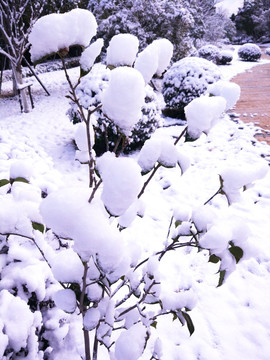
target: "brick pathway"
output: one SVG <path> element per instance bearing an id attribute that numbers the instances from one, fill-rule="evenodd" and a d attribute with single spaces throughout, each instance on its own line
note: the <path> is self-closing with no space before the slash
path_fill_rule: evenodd
<path id="1" fill-rule="evenodd" d="M 251 69 L 234 77 L 232 81 L 241 86 L 241 96 L 235 107 L 235 112 L 239 114 L 239 118 L 246 123 L 251 122 L 263 129 L 255 135 L 258 140 L 265 141 L 270 145 L 270 63 L 267 64 L 255 66 Z"/>

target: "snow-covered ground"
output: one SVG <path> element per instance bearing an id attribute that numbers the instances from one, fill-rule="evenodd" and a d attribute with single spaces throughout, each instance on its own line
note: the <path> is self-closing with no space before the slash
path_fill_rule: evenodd
<path id="1" fill-rule="evenodd" d="M 269 237 L 270 203 L 270 171 L 264 178 L 256 182 L 241 194 L 240 200 L 228 207 L 225 198 L 219 194 L 213 201 L 214 207 L 218 210 L 219 216 L 228 221 L 244 222 L 243 234 L 249 233 L 248 242 L 245 246 L 244 260 L 237 265 L 235 270 L 227 279 L 223 286 L 216 288 L 215 265 L 208 263 L 203 253 L 188 254 L 179 258 L 173 254 L 171 263 L 164 262 L 163 273 L 168 275 L 168 283 L 178 276 L 195 281 L 198 300 L 197 304 L 190 314 L 195 326 L 195 333 L 190 337 L 186 327 L 180 327 L 179 322 L 160 319 L 156 331 L 163 343 L 163 360 L 269 360 L 270 348 L 270 245 Z M 172 209 L 176 207 L 200 206 L 210 198 L 219 188 L 219 173 L 232 165 L 244 171 L 247 166 L 270 160 L 270 149 L 268 145 L 258 142 L 253 138 L 256 128 L 253 124 L 244 124 L 239 121 L 232 121 L 227 114 L 210 132 L 208 136 L 202 135 L 196 142 L 180 143 L 181 151 L 190 158 L 191 167 L 181 177 L 178 169 L 160 169 L 144 196 L 148 205 L 144 218 L 135 220 L 126 232 L 126 236 L 132 238 L 147 255 L 162 248 L 167 232 Z M 88 182 L 88 168 L 75 160 L 74 127 L 65 114 L 69 106 L 65 96 L 68 92 L 68 87 L 62 70 L 57 72 L 39 75 L 52 95 L 48 97 L 35 81 L 32 89 L 35 107 L 29 114 L 21 114 L 18 99 L 8 98 L 0 98 L 0 179 L 7 178 L 10 166 L 16 159 L 26 160 L 32 169 L 31 183 L 49 193 L 56 189 L 64 187 L 77 187 Z M 229 79 L 236 74 L 255 65 L 239 61 L 235 58 L 232 65 L 221 67 L 225 78 Z M 156 136 L 163 139 L 178 136 L 183 129 L 180 125 L 158 129 Z M 75 80 L 79 73 L 79 68 L 69 70 L 70 77 Z M 4 83 L 2 91 L 6 94 L 11 88 L 11 83 Z M 142 359 L 149 359 L 146 354 Z"/>

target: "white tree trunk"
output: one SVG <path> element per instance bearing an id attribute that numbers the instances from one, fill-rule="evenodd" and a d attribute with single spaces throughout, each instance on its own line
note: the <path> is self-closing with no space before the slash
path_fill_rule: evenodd
<path id="1" fill-rule="evenodd" d="M 17 91 L 19 86 L 23 83 L 22 78 L 22 72 L 20 68 L 20 67 L 15 68 L 14 66 L 13 68 L 13 72 L 14 78 L 13 86 L 15 85 L 16 87 L 16 89 Z M 20 94 L 22 102 L 23 111 L 26 113 L 27 113 L 30 111 L 29 106 L 27 99 L 27 89 L 25 88 L 20 90 Z"/>

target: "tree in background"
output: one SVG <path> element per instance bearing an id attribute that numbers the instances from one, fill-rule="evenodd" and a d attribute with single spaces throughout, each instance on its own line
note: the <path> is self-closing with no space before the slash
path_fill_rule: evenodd
<path id="1" fill-rule="evenodd" d="M 22 84 L 22 61 L 25 53 L 29 47 L 28 40 L 28 36 L 34 23 L 42 13 L 45 2 L 45 0 L 36 1 L 26 0 L 0 0 L 0 35 L 5 46 L 0 48 L 0 53 L 9 59 L 13 71 L 14 81 L 14 85 L 13 89 L 15 94 L 18 85 Z M 25 90 L 21 91 L 24 111 L 28 112 L 29 110 L 26 98 Z"/>
<path id="2" fill-rule="evenodd" d="M 235 23 L 238 37 L 243 40 L 260 41 L 269 41 L 270 37 L 270 0 L 260 0 L 256 1 L 248 0 L 244 0 L 243 6 L 238 12 L 232 19 Z"/>
<path id="3" fill-rule="evenodd" d="M 139 38 L 141 48 L 145 47 L 155 39 L 162 37 L 169 39 L 175 46 L 174 58 L 184 57 L 191 47 L 191 42 L 189 38 L 189 34 L 193 24 L 193 18 L 182 1 L 169 0 L 171 1 L 156 0 L 150 1 L 136 0 L 132 2 L 128 0 L 118 1 L 112 0 L 108 1 L 100 0 L 90 0 L 88 6 L 89 10 L 96 16 L 99 26 L 97 36 L 104 39 L 105 47 L 109 44 L 110 39 L 115 35 L 121 33 L 131 33 Z"/>
<path id="4" fill-rule="evenodd" d="M 174 45 L 174 61 L 186 56 L 196 47 L 201 46 L 202 42 L 214 42 L 228 35 L 226 28 L 233 27 L 231 21 L 221 14 L 217 14 L 213 1 L 199 0 L 171 0 L 167 1 L 163 0 L 155 0 L 149 1 L 137 0 L 133 1 L 127 0 L 118 1 L 114 0 L 89 0 L 88 8 L 96 17 L 99 25 L 97 37 L 102 37 L 107 45 L 112 37 L 119 33 L 132 33 L 138 37 L 142 48 L 157 38 L 164 37 L 170 40 Z M 228 21 L 230 22 L 230 26 L 227 26 Z"/>

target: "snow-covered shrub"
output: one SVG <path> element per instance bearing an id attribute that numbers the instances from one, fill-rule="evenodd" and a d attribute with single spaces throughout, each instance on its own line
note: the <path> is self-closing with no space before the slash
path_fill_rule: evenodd
<path id="1" fill-rule="evenodd" d="M 261 50 L 258 45 L 250 43 L 247 43 L 243 45 L 238 49 L 238 55 L 241 60 L 248 61 L 258 61 L 261 57 Z"/>
<path id="2" fill-rule="evenodd" d="M 158 336 L 159 319 L 176 320 L 176 328 L 186 324 L 190 335 L 195 331 L 189 312 L 197 303 L 198 277 L 189 274 L 188 268 L 194 267 L 194 260 L 201 256 L 204 267 L 208 261 L 218 263 L 219 286 L 244 255 L 240 238 L 239 224 L 232 223 L 229 218 L 226 224 L 205 209 L 216 195 L 223 195 L 230 192 L 231 176 L 223 172 L 220 177 L 220 188 L 203 206 L 202 210 L 193 211 L 192 206 L 184 206 L 176 200 L 165 213 L 169 226 L 165 225 L 166 231 L 162 235 L 155 217 L 150 217 L 157 231 L 149 236 L 155 240 L 150 255 L 143 252 L 144 247 L 136 243 L 137 234 L 131 234 L 130 224 L 136 219 L 136 228 L 149 237 L 143 217 L 148 217 L 144 210 L 146 206 L 148 186 L 152 179 L 160 168 L 174 168 L 177 185 L 181 174 L 188 168 L 188 161 L 182 141 L 186 132 L 199 136 L 201 132 L 209 132 L 226 106 L 226 100 L 220 96 L 203 96 L 194 100 L 186 108 L 188 125 L 175 140 L 170 134 L 167 139 L 151 138 L 146 142 L 137 156 L 124 157 L 116 142 L 113 152 L 107 151 L 97 159 L 93 150 L 96 113 L 101 110 L 115 126 L 120 139 L 126 139 L 140 116 L 140 112 L 146 94 L 145 79 L 139 70 L 124 65 L 113 70 L 96 75 L 98 80 L 87 89 L 83 88 L 84 81 L 90 81 L 83 70 L 77 84 L 73 85 L 65 68 L 66 77 L 70 87 L 69 97 L 75 104 L 81 121 L 76 127 L 75 139 L 79 148 L 87 154 L 89 185 L 83 176 L 74 187 L 64 185 L 44 195 L 33 179 L 34 169 L 26 162 L 8 160 L 11 165 L 1 180 L 0 235 L 1 274 L 0 285 L 0 355 L 10 359 L 99 359 L 136 360 L 140 357 L 162 359 L 162 340 Z M 237 185 L 243 187 L 259 177 L 248 171 Z M 95 45 L 89 55 L 90 62 L 83 58 L 84 69 L 91 67 L 90 74 L 94 69 L 92 55 L 98 56 Z M 37 39 L 32 43 L 34 54 L 44 55 L 43 48 L 40 53 L 35 47 L 43 39 Z M 264 169 L 258 167 L 260 178 L 269 169 L 266 164 Z M 212 74 L 204 75 L 211 84 L 214 78 Z M 119 58 L 114 57 L 115 64 L 123 58 L 119 50 Z M 63 52 L 59 52 L 64 65 Z M 181 171 L 177 177 L 178 165 Z M 102 344 L 103 353 L 99 352 Z"/>
<path id="3" fill-rule="evenodd" d="M 265 54 L 270 56 L 270 47 L 269 47 L 265 49 Z"/>
<path id="4" fill-rule="evenodd" d="M 206 45 L 205 45 L 198 49 L 198 56 L 205 59 L 213 62 L 217 64 L 220 56 L 220 50 L 217 46 L 210 44 Z"/>
<path id="5" fill-rule="evenodd" d="M 150 86 L 146 86 L 144 102 L 141 109 L 140 119 L 139 120 L 132 129 L 125 147 L 124 152 L 128 153 L 141 147 L 144 143 L 162 123 L 161 116 L 161 111 L 162 101 L 158 98 L 156 93 Z M 97 108 L 99 104 L 101 104 L 102 91 L 107 88 L 110 75 L 110 70 L 104 65 L 96 64 L 90 73 L 83 77 L 77 89 L 77 95 L 80 102 L 85 110 Z M 113 150 L 118 138 L 118 133 L 116 124 L 108 119 L 103 113 L 102 109 L 98 109 L 95 113 L 95 120 L 93 124 L 95 129 L 95 143 L 94 148 L 98 156 L 99 155 L 107 150 Z M 68 113 L 70 120 L 75 124 L 82 121 L 76 104 L 71 103 Z"/>
<path id="6" fill-rule="evenodd" d="M 176 117 L 183 117 L 183 113 L 184 107 L 194 99 L 200 96 L 206 92 L 208 85 L 213 83 L 220 79 L 221 75 L 220 71 L 217 66 L 208 60 L 196 57 L 187 57 L 173 64 L 166 73 L 163 80 L 163 86 L 162 91 L 166 105 L 165 111 L 171 116 Z"/>
<path id="7" fill-rule="evenodd" d="M 219 56 L 217 60 L 217 64 L 220 65 L 226 65 L 230 63 L 233 59 L 233 52 L 232 52 L 228 50 L 221 50 L 219 54 Z"/>

